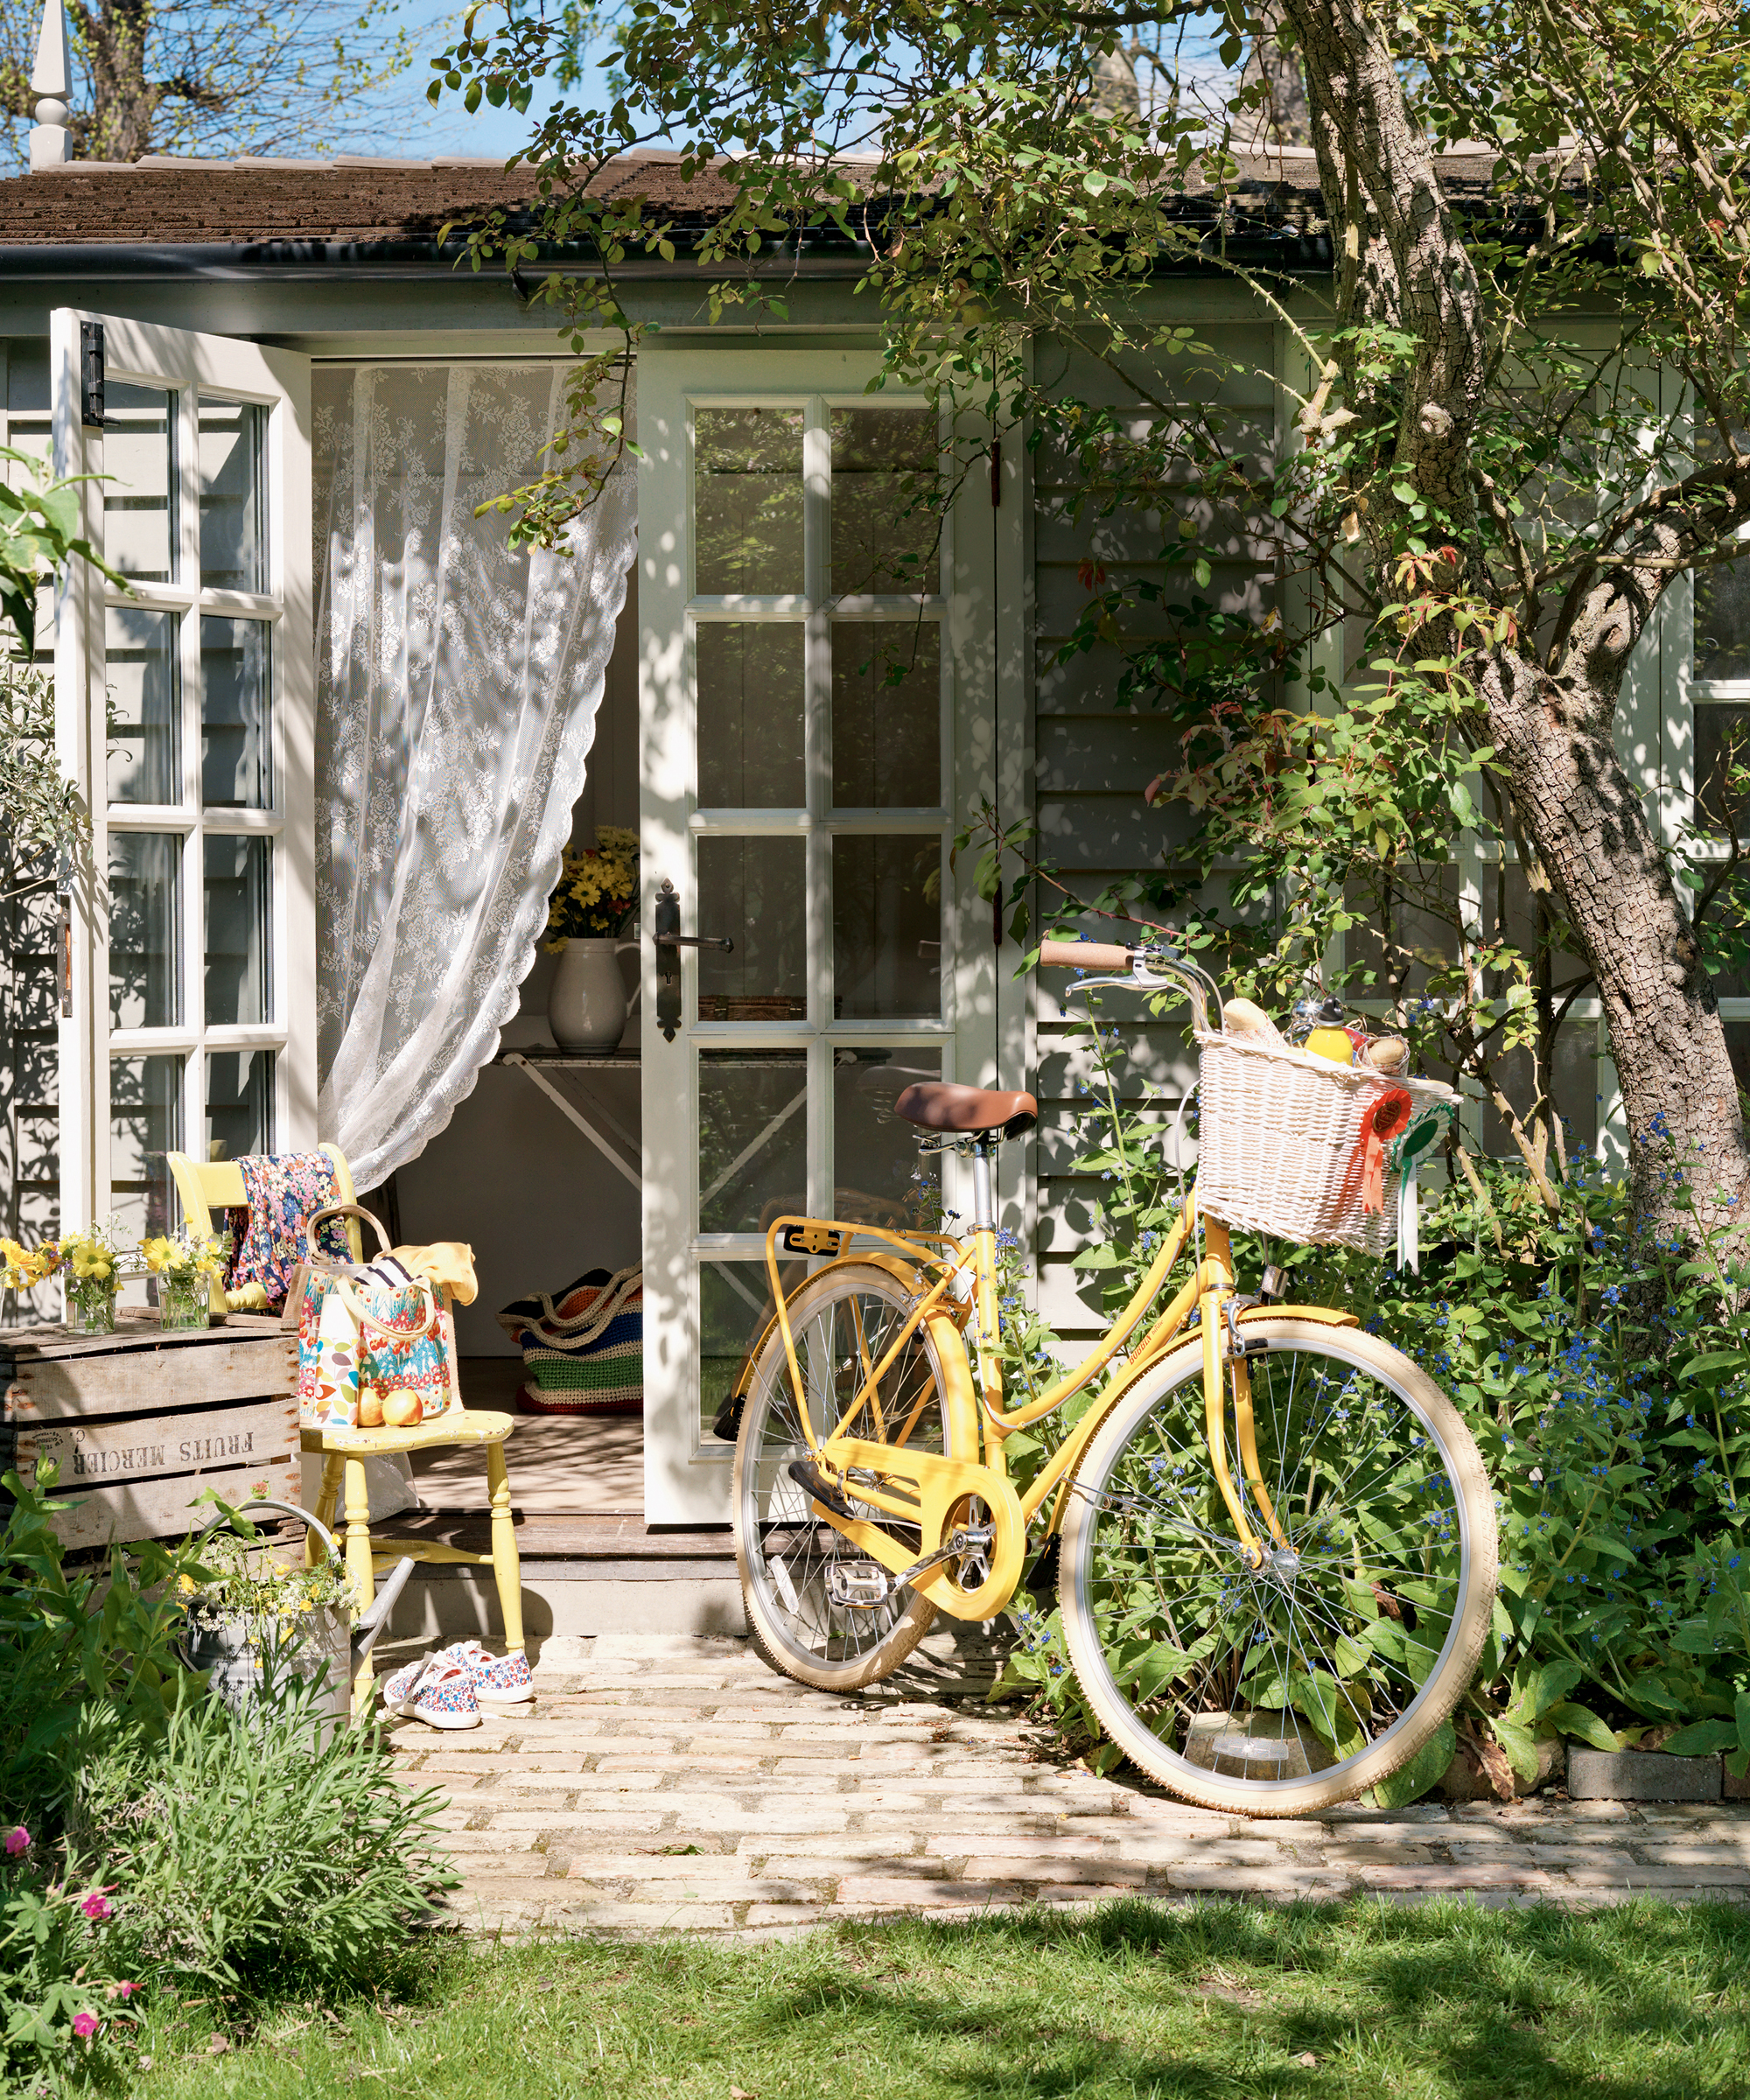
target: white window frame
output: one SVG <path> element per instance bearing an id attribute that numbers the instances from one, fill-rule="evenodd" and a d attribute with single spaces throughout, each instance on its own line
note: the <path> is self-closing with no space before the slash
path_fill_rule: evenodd
<path id="1" fill-rule="evenodd" d="M 61 1229 L 102 1222 L 112 1207 L 110 1061 L 122 1055 L 173 1054 L 181 1058 L 180 1148 L 203 1157 L 207 1054 L 263 1049 L 275 1056 L 271 1142 L 276 1151 L 304 1149 L 316 1143 L 314 679 L 311 547 L 309 359 L 235 339 L 192 333 L 120 317 L 61 308 L 50 316 L 54 462 L 60 474 L 92 476 L 81 487 L 82 528 L 94 546 L 103 546 L 103 433 L 81 421 L 80 323 L 104 327 L 105 382 L 176 389 L 178 581 L 118 590 L 89 566 L 76 564 L 61 587 L 56 628 L 57 727 L 61 764 L 86 796 L 93 823 L 90 871 L 76 881 L 67 987 L 60 1023 Z M 105 612 L 111 606 L 138 606 L 180 615 L 181 800 L 171 805 L 109 803 L 106 794 Z M 108 1022 L 108 838 L 130 830 L 180 836 L 180 1019 L 174 1026 L 113 1029 Z M 202 692 L 199 625 L 203 615 L 258 620 L 268 625 L 272 733 L 271 803 L 262 810 L 204 809 L 200 798 Z M 200 398 L 204 393 L 261 407 L 269 589 L 256 594 L 200 587 Z M 267 1020 L 263 1025 L 209 1026 L 205 1019 L 203 843 L 218 835 L 271 839 Z"/>

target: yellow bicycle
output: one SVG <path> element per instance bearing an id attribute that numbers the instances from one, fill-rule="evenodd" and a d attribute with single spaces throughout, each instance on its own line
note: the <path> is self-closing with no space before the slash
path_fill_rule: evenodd
<path id="1" fill-rule="evenodd" d="M 777 1218 L 766 1236 L 774 1314 L 742 1382 L 732 1486 L 735 1545 L 753 1639 L 774 1666 L 810 1686 L 848 1693 L 886 1678 L 942 1612 L 969 1621 L 993 1619 L 1018 1588 L 1029 1542 L 1060 1535 L 1058 1585 L 1068 1655 L 1084 1694 L 1113 1742 L 1146 1774 L 1193 1802 L 1250 1815 L 1303 1815 L 1357 1794 L 1403 1765 L 1429 1740 L 1468 1686 L 1490 1622 L 1498 1557 L 1493 1497 L 1474 1441 L 1450 1403 L 1419 1367 L 1340 1311 L 1274 1302 L 1283 1278 L 1269 1270 L 1259 1294 L 1237 1290 L 1226 1222 L 1200 1214 L 1194 1187 L 1130 1302 L 1084 1362 L 1025 1405 L 1006 1406 L 1000 1361 L 992 1164 L 998 1144 L 1033 1126 L 1032 1096 L 926 1082 L 900 1096 L 899 1114 L 970 1159 L 975 1216 L 966 1239 L 797 1216 Z M 1126 985 L 1188 988 L 1208 1069 L 1209 979 L 1172 949 L 1046 942 L 1044 965 L 1120 971 Z M 1090 1391 L 1092 1399 L 1022 1494 L 1004 1461 L 1005 1439 Z M 822 1263 L 786 1296 L 781 1256 Z M 1158 1311 L 1172 1270 L 1188 1250 L 1192 1271 Z"/>

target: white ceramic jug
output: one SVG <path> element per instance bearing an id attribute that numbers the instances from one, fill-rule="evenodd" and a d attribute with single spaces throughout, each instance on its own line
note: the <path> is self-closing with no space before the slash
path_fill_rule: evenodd
<path id="1" fill-rule="evenodd" d="M 626 949 L 636 951 L 639 942 L 603 936 L 572 936 L 561 954 L 549 998 L 548 1017 L 554 1040 L 561 1049 L 574 1052 L 611 1050 L 618 1046 L 627 1019 L 628 1004 L 617 958 Z"/>

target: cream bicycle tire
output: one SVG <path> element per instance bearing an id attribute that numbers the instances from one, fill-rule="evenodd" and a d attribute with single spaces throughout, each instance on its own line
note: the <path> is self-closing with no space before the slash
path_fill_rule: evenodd
<path id="1" fill-rule="evenodd" d="M 1475 1443 L 1451 1403 L 1407 1356 L 1360 1331 L 1285 1318 L 1245 1323 L 1247 1340 L 1269 1345 L 1251 1363 L 1261 1466 L 1283 1519 L 1293 1566 L 1249 1572 L 1202 1446 L 1201 1345 L 1180 1346 L 1117 1404 L 1077 1470 L 1064 1522 L 1060 1578 L 1067 1646 L 1079 1684 L 1110 1739 L 1144 1772 L 1181 1798 L 1210 1809 L 1253 1816 L 1304 1816 L 1355 1796 L 1402 1767 L 1432 1739 L 1468 1688 L 1490 1624 L 1499 1554 L 1493 1496 Z M 1312 1438 L 1293 1443 L 1295 1370 L 1285 1397 L 1261 1397 L 1259 1368 L 1289 1360 L 1332 1368 L 1309 1379 L 1303 1405 L 1321 1404 L 1335 1382 L 1322 1426 L 1374 1419 L 1381 1490 L 1428 1505 L 1397 1536 L 1400 1556 L 1420 1545 L 1424 1573 L 1386 1560 L 1382 1523 L 1369 1528 L 1344 1512 L 1362 1495 L 1338 1481 L 1326 1449 L 1301 1459 Z M 1276 1692 L 1292 1681 L 1326 1718 L 1365 1730 L 1376 1677 L 1408 1685 L 1438 1631 L 1443 1638 L 1414 1695 L 1382 1731 L 1345 1754 L 1334 1727 L 1325 1740 L 1287 1697 L 1247 1707 L 1241 1692 L 1251 1673 L 1273 1671 Z M 1153 1656 L 1125 1641 L 1120 1598 L 1146 1558 L 1158 1607 Z M 1326 1690 L 1308 1650 L 1341 1661 L 1338 1638 L 1362 1654 L 1363 1690 L 1336 1676 L 1337 1697 Z M 1414 1424 L 1419 1424 L 1451 1494 L 1429 1479 Z M 1166 1670 L 1179 1670 L 1169 1708 L 1158 1698 Z M 1174 1472 L 1166 1439 L 1182 1436 L 1183 1464 Z M 1286 1776 L 1248 1777 L 1251 1765 Z M 1198 1709 L 1199 1696 L 1228 1702 Z M 1154 1726 L 1140 1709 L 1155 1704 Z"/>
<path id="2" fill-rule="evenodd" d="M 766 1425 L 788 1413 L 794 1431 L 794 1400 L 782 1337 L 774 1326 L 754 1368 L 737 1439 L 732 1491 L 732 1530 L 750 1634 L 756 1649 L 773 1668 L 818 1690 L 843 1692 L 857 1691 L 889 1676 L 915 1648 L 937 1617 L 935 1606 L 909 1588 L 896 1609 L 891 1601 L 877 1637 L 858 1647 L 856 1615 L 844 1607 L 830 1606 L 823 1615 L 812 1591 L 833 1558 L 861 1558 L 828 1525 L 797 1522 L 803 1498 L 782 1470 L 791 1457 L 807 1455 L 799 1434 L 768 1439 Z M 823 1270 L 806 1283 L 787 1301 L 808 1390 L 829 1315 L 856 1298 L 884 1306 L 896 1330 L 915 1297 L 892 1270 L 876 1264 L 854 1263 Z M 922 1446 L 950 1455 L 951 1431 L 934 1341 L 921 1331 L 908 1346 L 917 1370 L 933 1382 L 939 1432 Z M 794 1534 L 813 1530 L 838 1544 L 814 1548 L 798 1569 L 782 1551 L 774 1558 L 766 1547 L 784 1522 Z M 779 1581 L 790 1585 L 794 1605 L 780 1592 Z M 816 1653 L 849 1644 L 850 1654 Z M 843 1405 L 855 1396 L 839 1382 Z M 816 1436 L 833 1424 L 813 1420 Z M 769 1455 L 773 1445 L 780 1442 L 781 1456 Z"/>

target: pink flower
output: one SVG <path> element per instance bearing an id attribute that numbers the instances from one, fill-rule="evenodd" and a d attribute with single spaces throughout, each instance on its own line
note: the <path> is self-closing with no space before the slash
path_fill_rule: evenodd
<path id="1" fill-rule="evenodd" d="M 90 1920 L 101 1922 L 113 1916 L 113 1908 L 102 1894 L 94 1894 L 86 1899 L 80 1907 L 84 1915 Z"/>
<path id="2" fill-rule="evenodd" d="M 29 1831 L 22 1826 L 16 1826 L 7 1832 L 4 1841 L 4 1849 L 7 1856 L 17 1856 L 29 1848 L 32 1841 Z"/>
<path id="3" fill-rule="evenodd" d="M 80 2038 L 88 2040 L 98 2031 L 99 2022 L 95 2015 L 87 2010 L 75 2015 L 72 2024 L 74 2032 Z"/>

